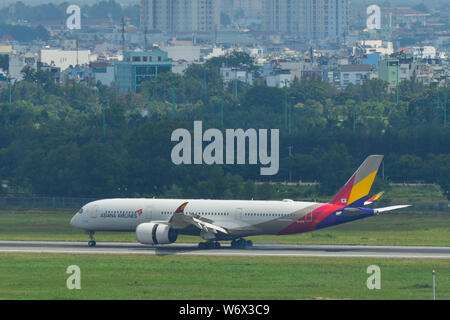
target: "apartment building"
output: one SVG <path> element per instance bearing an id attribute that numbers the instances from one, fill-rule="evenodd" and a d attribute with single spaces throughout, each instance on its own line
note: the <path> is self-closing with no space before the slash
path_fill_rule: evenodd
<path id="1" fill-rule="evenodd" d="M 281 33 L 296 34 L 308 40 L 317 40 L 338 39 L 345 36 L 347 31 L 348 11 L 348 0 L 264 0 L 263 4 L 264 18 L 264 31 Z"/>
<path id="2" fill-rule="evenodd" d="M 149 32 L 162 32 L 167 34 L 192 33 L 196 32 L 205 33 L 213 33 L 220 24 L 220 8 L 221 0 L 141 0 L 141 30 Z"/>

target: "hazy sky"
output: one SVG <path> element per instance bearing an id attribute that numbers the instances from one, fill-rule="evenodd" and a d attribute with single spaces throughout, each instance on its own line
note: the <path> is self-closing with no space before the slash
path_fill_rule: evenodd
<path id="1" fill-rule="evenodd" d="M 44 3 L 60 3 L 67 2 L 73 4 L 90 4 L 94 3 L 103 1 L 101 0 L 20 0 L 24 3 L 28 5 L 34 5 Z M 12 3 L 18 2 L 18 0 L 0 0 L 0 7 L 3 7 Z M 140 0 L 115 0 L 116 2 L 121 3 L 140 3 Z"/>
<path id="2" fill-rule="evenodd" d="M 348 0 L 352 3 L 359 4 L 366 4 L 367 6 L 371 4 L 382 4 L 388 2 L 393 6 L 412 6 L 421 3 L 425 3 L 427 7 L 432 7 L 438 4 L 443 3 L 448 3 L 450 0 L 435 0 L 431 1 L 423 0 Z M 75 4 L 84 4 L 95 3 L 103 0 L 21 0 L 25 3 L 34 5 L 42 3 L 58 3 L 67 2 Z M 0 7 L 2 7 L 18 1 L 19 0 L 0 0 Z M 140 0 L 116 0 L 116 2 L 129 4 L 130 3 L 140 3 Z"/>

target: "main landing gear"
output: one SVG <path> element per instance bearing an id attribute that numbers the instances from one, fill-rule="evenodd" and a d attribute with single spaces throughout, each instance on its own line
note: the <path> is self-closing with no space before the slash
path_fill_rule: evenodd
<path id="1" fill-rule="evenodd" d="M 243 249 L 250 248 L 253 246 L 253 242 L 250 240 L 246 240 L 242 238 L 238 239 L 235 239 L 231 241 L 231 248 L 234 249 Z M 209 241 L 205 242 L 201 242 L 198 244 L 198 248 L 201 249 L 219 249 L 221 248 L 221 244 L 219 242 L 215 241 Z"/>
<path id="2" fill-rule="evenodd" d="M 235 239 L 231 241 L 231 248 L 236 249 L 243 249 L 250 248 L 253 246 L 253 242 L 250 240 L 246 240 L 242 238 L 239 239 Z"/>
<path id="3" fill-rule="evenodd" d="M 90 241 L 88 242 L 88 246 L 90 247 L 94 247 L 96 245 L 96 241 L 94 240 L 93 236 L 95 232 L 87 232 L 88 236 L 89 234 Z"/>

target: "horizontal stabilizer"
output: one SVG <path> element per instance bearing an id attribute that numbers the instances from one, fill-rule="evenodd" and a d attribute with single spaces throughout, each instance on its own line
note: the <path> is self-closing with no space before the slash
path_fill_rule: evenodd
<path id="1" fill-rule="evenodd" d="M 410 205 L 395 205 L 397 206 L 392 206 L 381 208 L 379 208 L 373 209 L 375 214 L 376 214 L 380 213 L 394 210 L 404 208 L 412 206 Z"/>
<path id="2" fill-rule="evenodd" d="M 361 214 L 361 213 L 374 214 L 379 214 L 385 212 L 403 208 L 412 206 L 410 205 L 395 205 L 397 206 L 392 206 L 381 208 L 372 209 L 368 208 L 359 207 L 357 208 L 347 207 L 341 210 L 336 212 L 336 215 L 353 216 L 357 216 Z"/>

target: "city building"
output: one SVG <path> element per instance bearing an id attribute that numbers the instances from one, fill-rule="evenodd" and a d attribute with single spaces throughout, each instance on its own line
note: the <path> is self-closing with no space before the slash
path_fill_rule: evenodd
<path id="1" fill-rule="evenodd" d="M 140 18 L 142 31 L 151 33 L 156 32 L 160 32 L 168 34 L 183 33 L 192 33 L 196 32 L 205 33 L 213 33 L 220 24 L 220 0 L 141 0 L 141 14 Z"/>
<path id="2" fill-rule="evenodd" d="M 41 71 L 48 72 L 52 75 L 52 78 L 55 83 L 55 84 L 59 84 L 61 81 L 61 70 L 60 68 L 53 65 L 47 65 L 45 64 L 40 67 L 40 69 Z"/>
<path id="3" fill-rule="evenodd" d="M 95 83 L 96 83 L 100 82 L 101 84 L 109 86 L 113 84 L 115 77 L 115 68 L 113 63 L 106 61 L 97 61 L 99 62 L 94 62 L 90 64 L 91 76 L 94 82 Z"/>
<path id="4" fill-rule="evenodd" d="M 264 16 L 263 20 L 264 26 L 264 30 L 269 32 L 273 32 L 294 34 L 298 34 L 301 32 L 300 27 L 300 14 L 301 4 L 302 0 L 264 0 L 263 5 Z"/>
<path id="5" fill-rule="evenodd" d="M 340 65 L 340 85 L 343 89 L 350 84 L 357 85 L 362 85 L 363 81 L 368 80 L 375 77 L 375 72 L 376 70 L 374 65 L 356 64 L 351 64 L 347 65 Z"/>
<path id="6" fill-rule="evenodd" d="M 225 67 L 221 67 L 220 70 L 220 74 L 222 78 L 224 83 L 226 84 L 232 81 L 237 80 L 246 83 L 250 85 L 253 85 L 253 76 L 251 72 L 244 68 Z"/>
<path id="7" fill-rule="evenodd" d="M 91 60 L 91 50 L 72 50 L 50 49 L 42 49 L 39 53 L 39 61 L 43 63 L 43 64 L 52 65 L 59 68 L 63 71 L 69 68 L 70 66 L 75 67 L 76 65 L 80 65 L 89 64 Z"/>
<path id="8" fill-rule="evenodd" d="M 168 58 L 175 61 L 184 60 L 189 62 L 200 61 L 200 46 L 186 45 L 171 45 L 169 46 L 161 46 L 162 50 L 168 53 Z"/>
<path id="9" fill-rule="evenodd" d="M 426 25 L 426 22 L 430 15 L 429 13 L 418 11 L 411 8 L 405 7 L 381 7 L 381 21 L 382 27 L 394 28 L 405 27 L 422 26 Z"/>
<path id="10" fill-rule="evenodd" d="M 399 81 L 399 60 L 396 58 L 386 58 L 379 61 L 378 74 L 378 78 L 387 82 L 388 84 L 388 90 L 390 91 L 396 88 Z"/>
<path id="11" fill-rule="evenodd" d="M 265 31 L 282 33 L 295 34 L 300 36 L 308 40 L 336 40 L 342 37 L 347 33 L 348 17 L 348 0 L 264 0 L 263 4 L 264 18 L 263 27 Z"/>
<path id="12" fill-rule="evenodd" d="M 23 76 L 22 71 L 25 67 L 29 67 L 34 70 L 37 70 L 37 65 L 38 57 L 34 54 L 30 52 L 24 53 L 16 53 L 10 54 L 9 59 L 9 75 L 13 80 L 18 81 L 23 80 Z"/>
<path id="13" fill-rule="evenodd" d="M 274 74 L 266 76 L 266 85 L 269 87 L 276 87 L 278 88 L 289 87 L 291 83 L 291 79 L 292 77 L 290 72 L 284 72 L 280 73 Z"/>
<path id="14" fill-rule="evenodd" d="M 381 55 L 390 55 L 394 53 L 394 50 L 393 43 L 389 41 L 379 40 L 359 40 L 357 45 L 358 46 L 353 48 L 353 51 L 359 50 L 364 55 L 373 54 L 377 53 Z"/>
<path id="15" fill-rule="evenodd" d="M 139 92 L 142 83 L 155 77 L 161 73 L 172 72 L 172 61 L 168 58 L 168 54 L 158 48 L 153 48 L 152 50 L 146 51 L 142 51 L 124 52 L 124 57 L 123 61 L 117 62 L 115 64 L 115 83 L 118 88 L 120 94 L 124 94 L 131 90 L 133 92 Z"/>

